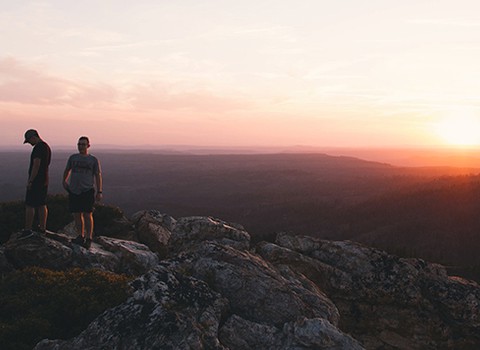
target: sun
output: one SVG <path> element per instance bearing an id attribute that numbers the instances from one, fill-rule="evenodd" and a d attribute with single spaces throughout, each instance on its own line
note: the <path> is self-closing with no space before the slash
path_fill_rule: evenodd
<path id="1" fill-rule="evenodd" d="M 457 111 L 450 114 L 436 124 L 435 128 L 438 135 L 447 143 L 453 146 L 471 146 L 480 145 L 480 117 L 473 114 L 474 113 L 463 111 Z"/>

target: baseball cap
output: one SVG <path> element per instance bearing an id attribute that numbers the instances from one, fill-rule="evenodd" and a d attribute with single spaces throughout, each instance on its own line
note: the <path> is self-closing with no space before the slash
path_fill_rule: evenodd
<path id="1" fill-rule="evenodd" d="M 30 138 L 34 136 L 39 136 L 37 131 L 33 129 L 30 129 L 26 131 L 24 137 L 24 144 L 27 143 Z"/>

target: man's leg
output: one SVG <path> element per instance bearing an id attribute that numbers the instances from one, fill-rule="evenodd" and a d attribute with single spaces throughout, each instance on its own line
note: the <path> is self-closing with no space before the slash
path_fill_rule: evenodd
<path id="1" fill-rule="evenodd" d="M 93 238 L 93 231 L 94 227 L 93 214 L 92 212 L 85 212 L 87 213 L 83 213 L 85 220 L 85 224 L 86 238 L 89 238 L 91 241 Z"/>
<path id="2" fill-rule="evenodd" d="M 45 231 L 46 229 L 46 225 L 48 214 L 48 209 L 46 205 L 43 205 L 38 208 L 39 227 L 41 231 Z"/>
<path id="3" fill-rule="evenodd" d="M 25 213 L 25 230 L 30 230 L 32 229 L 35 212 L 35 208 L 27 205 L 25 208 L 26 208 Z"/>
<path id="4" fill-rule="evenodd" d="M 85 236 L 84 232 L 85 224 L 83 216 L 83 213 L 74 213 L 75 226 L 77 230 L 78 235 L 82 237 L 86 237 Z"/>

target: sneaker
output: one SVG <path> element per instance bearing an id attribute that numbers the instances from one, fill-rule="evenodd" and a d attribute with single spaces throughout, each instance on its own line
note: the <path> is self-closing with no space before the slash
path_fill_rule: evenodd
<path id="1" fill-rule="evenodd" d="M 77 236 L 74 240 L 73 238 L 72 243 L 80 245 L 84 245 L 85 243 L 85 238 L 79 235 L 80 236 Z"/>
<path id="2" fill-rule="evenodd" d="M 35 233 L 35 232 L 29 229 L 26 229 L 22 231 L 19 237 L 19 239 L 25 239 L 30 237 L 34 235 Z"/>
<path id="3" fill-rule="evenodd" d="M 88 238 L 86 240 L 85 238 L 84 245 L 83 243 L 84 248 L 89 249 L 91 245 L 92 240 Z"/>

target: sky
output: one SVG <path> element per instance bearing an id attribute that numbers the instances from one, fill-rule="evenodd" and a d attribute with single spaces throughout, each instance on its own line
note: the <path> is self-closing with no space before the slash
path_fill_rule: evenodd
<path id="1" fill-rule="evenodd" d="M 79 136 L 88 135 L 93 144 L 128 147 L 174 145 L 189 145 L 223 147 L 307 145 L 321 147 L 478 146 L 480 141 L 480 3 L 476 0 L 236 0 L 152 0 L 16 1 L 0 0 L 0 147 L 21 146 L 24 131 L 34 127 L 51 146 L 75 145 Z"/>

